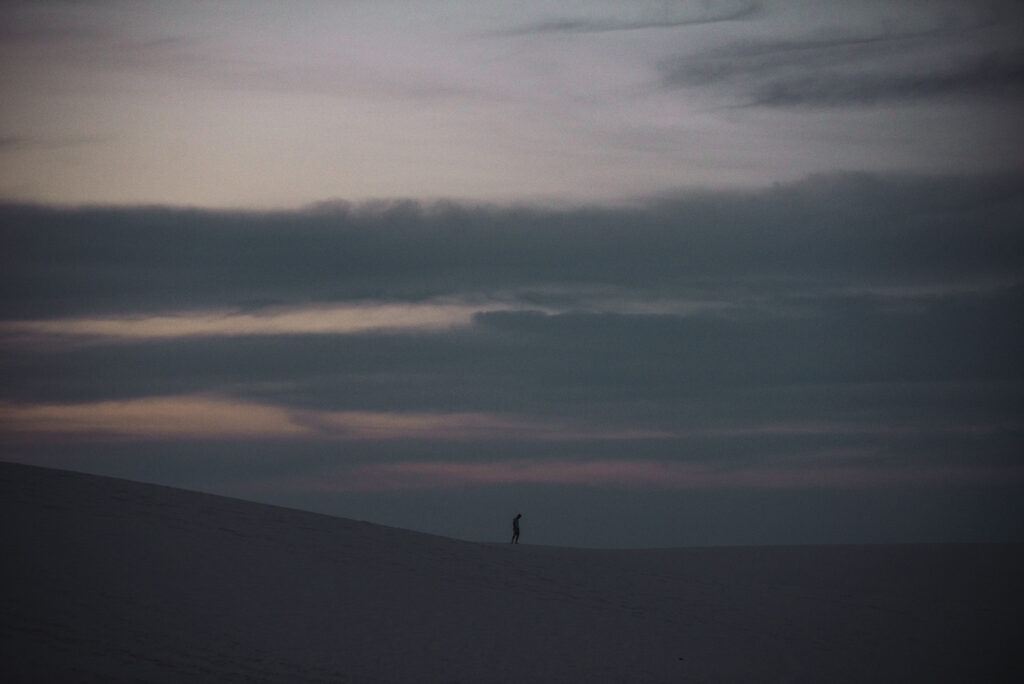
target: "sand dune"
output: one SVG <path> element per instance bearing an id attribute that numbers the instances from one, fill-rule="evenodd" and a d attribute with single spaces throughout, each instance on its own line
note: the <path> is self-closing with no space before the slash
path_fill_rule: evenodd
<path id="1" fill-rule="evenodd" d="M 5 681 L 430 682 L 908 682 L 1017 680 L 1022 639 L 1019 546 L 915 546 L 598 550 L 472 543 L 176 489 L 12 464 L 0 464 L 3 537 L 0 673 Z"/>

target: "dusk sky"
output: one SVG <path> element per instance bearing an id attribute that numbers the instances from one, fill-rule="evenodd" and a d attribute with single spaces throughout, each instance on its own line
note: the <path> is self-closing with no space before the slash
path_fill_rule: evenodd
<path id="1" fill-rule="evenodd" d="M 162 2 L 34 0 L 0 5 L 0 459 L 112 475 L 270 502 L 473 540 L 507 541 L 513 515 L 522 512 L 523 542 L 579 546 L 1024 540 L 1024 11 L 1018 2 L 864 1 L 497 2 L 429 1 Z"/>

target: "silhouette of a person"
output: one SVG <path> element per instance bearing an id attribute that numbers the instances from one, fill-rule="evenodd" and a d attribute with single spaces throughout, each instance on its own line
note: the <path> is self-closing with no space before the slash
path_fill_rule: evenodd
<path id="1" fill-rule="evenodd" d="M 522 513 L 516 515 L 512 522 L 513 528 L 513 532 L 512 539 L 510 543 L 517 544 L 519 539 L 520 531 L 519 524 L 519 520 L 522 516 Z"/>

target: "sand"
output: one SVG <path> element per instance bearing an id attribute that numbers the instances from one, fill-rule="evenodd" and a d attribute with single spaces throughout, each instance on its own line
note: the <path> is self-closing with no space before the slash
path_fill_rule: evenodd
<path id="1" fill-rule="evenodd" d="M 5 463 L 0 465 L 3 536 L 0 673 L 4 681 L 289 682 L 592 682 L 965 682 L 1016 681 L 1021 673 L 1021 547 L 1012 545 L 836 546 L 597 550 L 469 542 L 154 485 Z"/>

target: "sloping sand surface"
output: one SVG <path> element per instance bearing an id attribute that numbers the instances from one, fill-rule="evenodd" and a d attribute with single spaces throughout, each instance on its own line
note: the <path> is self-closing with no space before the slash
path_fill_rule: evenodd
<path id="1" fill-rule="evenodd" d="M 1021 672 L 1021 547 L 989 545 L 598 550 L 472 543 L 176 489 L 12 464 L 0 464 L 0 502 L 3 530 L 0 667 L 5 681 L 290 682 L 862 682 L 1015 681 Z"/>

